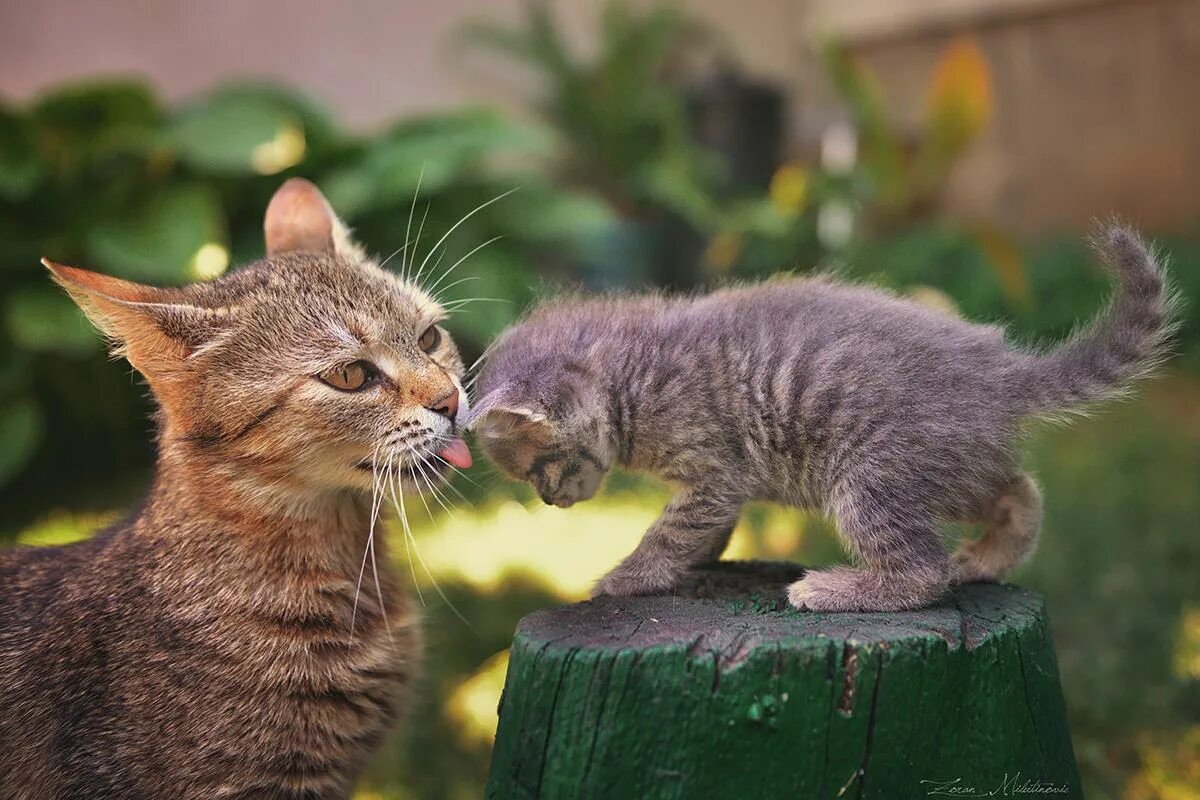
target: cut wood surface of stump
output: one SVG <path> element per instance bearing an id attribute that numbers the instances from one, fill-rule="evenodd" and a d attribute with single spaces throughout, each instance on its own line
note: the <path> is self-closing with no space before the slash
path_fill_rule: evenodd
<path id="1" fill-rule="evenodd" d="M 533 613 L 520 622 L 513 643 L 487 792 L 489 798 L 911 798 L 931 796 L 1081 796 L 1044 604 L 1038 594 L 1010 585 L 972 585 L 959 588 L 943 604 L 921 611 L 883 614 L 818 614 L 793 611 L 786 604 L 784 586 L 804 572 L 792 564 L 717 563 L 694 574 L 675 596 L 602 599 Z"/>

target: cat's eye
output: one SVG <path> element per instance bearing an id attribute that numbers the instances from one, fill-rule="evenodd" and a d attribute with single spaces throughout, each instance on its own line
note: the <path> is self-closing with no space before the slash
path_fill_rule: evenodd
<path id="1" fill-rule="evenodd" d="M 335 367 L 318 374 L 318 378 L 323 382 L 332 387 L 344 391 L 357 391 L 367 387 L 378 377 L 378 369 L 368 361 L 359 360 L 351 363 Z"/>
<path id="2" fill-rule="evenodd" d="M 431 326 L 422 333 L 418 340 L 418 345 L 422 351 L 429 353 L 436 349 L 441 340 L 441 333 L 437 326 Z"/>

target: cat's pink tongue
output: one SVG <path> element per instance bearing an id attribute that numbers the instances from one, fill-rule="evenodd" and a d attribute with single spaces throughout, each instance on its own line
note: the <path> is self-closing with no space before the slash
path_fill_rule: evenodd
<path id="1" fill-rule="evenodd" d="M 455 437 L 438 452 L 438 455 L 451 465 L 464 469 L 469 468 L 473 462 L 472 456 L 468 447 L 464 440 L 460 437 Z"/>

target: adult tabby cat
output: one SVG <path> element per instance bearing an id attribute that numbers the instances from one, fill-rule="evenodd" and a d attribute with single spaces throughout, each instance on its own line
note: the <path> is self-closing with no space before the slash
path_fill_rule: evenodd
<path id="1" fill-rule="evenodd" d="M 818 279 L 783 280 L 691 298 L 638 297 L 550 302 L 496 342 L 478 379 L 479 401 L 470 419 L 488 456 L 514 478 L 531 481 L 545 502 L 563 506 L 591 497 L 613 464 L 654 473 L 681 487 L 634 552 L 597 584 L 597 594 L 629 595 L 669 592 L 688 567 L 720 556 L 746 500 L 764 499 L 824 510 L 833 517 L 860 566 L 811 571 L 788 588 L 793 606 L 820 611 L 882 611 L 917 608 L 938 600 L 952 581 L 997 581 L 1026 559 L 1036 546 L 1042 511 L 1039 490 L 1020 469 L 1015 444 L 1024 417 L 1050 415 L 1112 395 L 1145 372 L 1162 357 L 1169 319 L 1161 272 L 1136 233 L 1115 226 L 1098 237 L 1103 257 L 1117 271 L 1118 289 L 1112 306 L 1088 330 L 1050 353 L 1035 353 L 1008 346 L 1002 328 L 979 325 L 867 288 Z M 986 532 L 948 557 L 934 527 L 937 519 L 982 521 Z"/>
<path id="2" fill-rule="evenodd" d="M 351 241 L 315 186 L 294 178 L 275 193 L 264 219 L 268 257 L 217 281 L 175 289 L 154 288 L 46 262 L 54 277 L 147 380 L 158 403 L 159 455 L 153 489 L 133 518 L 75 546 L 0 551 L 0 798 L 345 798 L 368 756 L 405 708 L 421 650 L 417 623 L 373 531 L 381 482 L 390 477 L 417 491 L 434 463 L 470 461 L 455 424 L 463 399 L 460 356 L 439 325 L 445 315 L 429 295 L 373 264 Z M 378 586 L 364 560 L 377 562 Z"/>

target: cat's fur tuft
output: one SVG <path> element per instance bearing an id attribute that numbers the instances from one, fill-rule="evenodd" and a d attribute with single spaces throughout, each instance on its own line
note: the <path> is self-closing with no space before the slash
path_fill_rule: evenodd
<path id="1" fill-rule="evenodd" d="M 622 595 L 669 592 L 685 569 L 721 554 L 745 501 L 764 499 L 824 510 L 835 518 L 858 566 L 811 572 L 789 589 L 796 607 L 827 611 L 899 610 L 936 602 L 953 581 L 999 580 L 1033 553 L 1041 520 L 1041 499 L 1035 483 L 1018 469 L 1017 446 L 1023 418 L 1053 414 L 1119 393 L 1162 359 L 1171 325 L 1171 307 L 1162 272 L 1136 233 L 1114 225 L 1099 235 L 1100 256 L 1117 272 L 1117 290 L 1110 308 L 1079 336 L 1044 354 L 1006 345 L 1003 328 L 978 324 L 874 290 L 823 279 L 779 280 L 693 298 L 631 297 L 550 302 L 535 310 L 494 345 L 478 379 L 479 400 L 470 422 L 490 458 L 514 478 L 531 481 L 545 502 L 563 506 L 589 498 L 613 464 L 656 473 L 681 488 L 632 554 L 599 582 L 595 592 Z M 948 557 L 934 528 L 937 520 L 982 521 L 987 532 Z"/>

